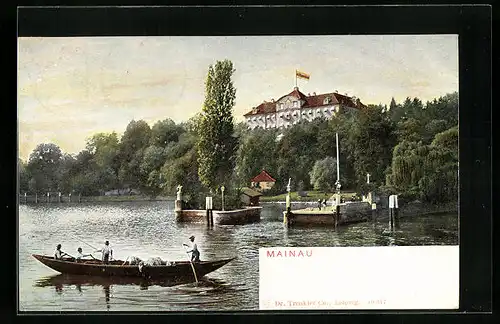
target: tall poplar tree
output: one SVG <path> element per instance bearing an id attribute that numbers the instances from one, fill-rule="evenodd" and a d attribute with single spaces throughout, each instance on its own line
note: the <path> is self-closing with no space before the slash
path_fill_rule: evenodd
<path id="1" fill-rule="evenodd" d="M 236 90 L 231 79 L 234 71 L 232 62 L 228 60 L 217 61 L 215 65 L 210 65 L 205 85 L 205 99 L 197 129 L 199 137 L 197 145 L 199 166 L 198 171 L 200 181 L 208 188 L 215 191 L 218 187 L 223 185 L 227 186 L 235 165 L 235 154 L 237 146 L 237 140 L 234 136 L 234 122 L 232 112 L 234 106 Z"/>

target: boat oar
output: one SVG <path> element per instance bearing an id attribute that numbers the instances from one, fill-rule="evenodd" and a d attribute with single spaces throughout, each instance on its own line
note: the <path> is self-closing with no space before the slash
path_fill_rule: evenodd
<path id="1" fill-rule="evenodd" d="M 64 254 L 76 260 L 76 258 L 71 255 L 67 254 L 69 253 L 63 252 Z M 62 257 L 61 258 L 62 260 Z"/>
<path id="2" fill-rule="evenodd" d="M 194 275 L 197 285 L 198 283 L 198 281 L 195 269 L 190 257 L 189 258 L 189 253 L 186 249 L 186 252 L 188 256 L 189 261 Z"/>
<path id="3" fill-rule="evenodd" d="M 88 243 L 87 243 L 84 241 L 75 236 L 73 237 L 75 238 L 81 242 L 87 245 L 95 250 L 98 250 L 98 248 L 96 248 Z"/>

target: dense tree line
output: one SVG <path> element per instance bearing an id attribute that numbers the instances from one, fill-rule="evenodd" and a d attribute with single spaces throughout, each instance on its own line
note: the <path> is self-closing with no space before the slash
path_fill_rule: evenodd
<path id="1" fill-rule="evenodd" d="M 304 122 L 284 130 L 266 130 L 258 129 L 245 131 L 240 139 L 240 145 L 237 156 L 237 168 L 238 178 L 243 183 L 264 169 L 276 178 L 277 182 L 270 194 L 284 192 L 289 177 L 293 178 L 294 190 L 309 190 L 313 189 L 332 192 L 337 179 L 336 170 L 336 150 L 335 133 L 339 134 L 340 181 L 343 188 L 363 193 L 374 191 L 385 194 L 396 193 L 412 199 L 419 199 L 430 202 L 456 201 L 458 190 L 458 93 L 454 92 L 424 104 L 417 98 L 408 98 L 400 105 L 392 98 L 390 105 L 371 105 L 355 114 L 344 113 L 329 120 L 317 119 L 311 122 Z M 367 174 L 370 174 L 370 184 L 367 183 Z"/>
<path id="2" fill-rule="evenodd" d="M 40 143 L 25 162 L 19 159 L 19 192 L 44 194 L 49 192 L 78 193 L 84 195 L 102 195 L 107 191 L 120 189 L 123 194 L 135 190 L 150 197 L 175 194 L 177 185 L 182 184 L 186 203 L 200 208 L 208 192 L 219 193 L 222 185 L 226 187 L 227 206 L 238 205 L 238 188 L 249 185 L 249 180 L 265 168 L 277 181 L 270 193 L 284 193 L 288 179 L 292 178 L 293 190 L 320 190 L 331 192 L 336 179 L 336 150 L 335 133 L 339 134 L 339 163 L 342 188 L 364 193 L 370 190 L 399 194 L 431 202 L 443 202 L 457 199 L 458 187 L 458 93 L 448 94 L 425 104 L 417 98 L 408 98 L 399 105 L 393 98 L 389 105 L 371 105 L 356 113 L 343 112 L 329 120 L 319 118 L 311 122 L 302 122 L 287 129 L 249 130 L 244 123 L 234 124 L 232 112 L 236 94 L 231 78 L 234 71 L 232 63 L 226 60 L 209 67 L 206 83 L 205 101 L 201 112 L 186 122 L 178 124 L 169 119 L 158 121 L 151 127 L 144 120 L 131 121 L 120 138 L 117 133 L 99 133 L 88 138 L 85 149 L 75 155 L 66 154 L 54 143 Z M 366 173 L 370 173 L 370 184 L 366 183 Z"/>

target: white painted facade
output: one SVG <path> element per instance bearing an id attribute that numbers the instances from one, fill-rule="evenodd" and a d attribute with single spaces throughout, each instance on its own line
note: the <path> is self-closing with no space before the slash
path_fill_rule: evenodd
<path id="1" fill-rule="evenodd" d="M 272 105 L 272 111 L 267 113 L 259 113 L 255 107 L 250 114 L 245 115 L 245 121 L 250 129 L 261 128 L 265 129 L 278 128 L 287 128 L 298 123 L 303 120 L 307 121 L 311 121 L 317 118 L 322 118 L 329 119 L 341 112 L 348 110 L 358 110 L 358 108 L 342 105 L 337 102 L 333 103 L 332 97 L 326 96 L 323 100 L 322 104 L 313 107 L 305 106 L 306 102 L 305 100 L 292 95 L 287 95 L 275 102 L 265 102 L 264 105 Z"/>

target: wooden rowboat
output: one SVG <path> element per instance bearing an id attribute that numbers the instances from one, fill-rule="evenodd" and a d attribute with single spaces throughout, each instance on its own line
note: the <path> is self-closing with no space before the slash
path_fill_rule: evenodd
<path id="1" fill-rule="evenodd" d="M 192 277 L 194 278 L 193 269 L 189 261 L 177 261 L 167 265 L 164 263 L 161 265 L 139 267 L 138 265 L 123 265 L 124 261 L 120 260 L 116 260 L 110 261 L 107 265 L 99 260 L 84 260 L 77 262 L 72 258 L 55 259 L 54 257 L 34 254 L 32 256 L 48 267 L 58 272 L 65 274 L 70 274 L 109 277 L 139 277 L 151 279 L 162 278 L 176 279 Z M 235 259 L 236 258 L 230 258 L 214 261 L 204 261 L 194 262 L 193 265 L 196 272 L 196 276 L 200 278 L 205 275 L 216 270 Z"/>

